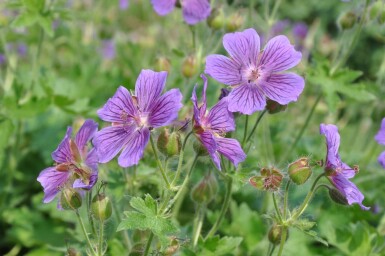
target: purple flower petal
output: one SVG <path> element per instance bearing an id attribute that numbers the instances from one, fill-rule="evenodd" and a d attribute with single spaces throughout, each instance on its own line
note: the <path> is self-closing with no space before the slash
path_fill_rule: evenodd
<path id="1" fill-rule="evenodd" d="M 128 142 L 127 140 L 127 145 L 123 150 L 121 154 L 118 159 L 118 161 L 119 165 L 123 167 L 127 167 L 138 164 L 139 160 L 142 158 L 143 154 L 145 148 L 148 143 L 150 136 L 150 131 L 146 128 L 142 128 L 144 129 L 134 131 L 130 136 Z"/>
<path id="2" fill-rule="evenodd" d="M 206 92 L 208 84 L 207 79 L 207 77 L 202 74 L 200 77 L 201 77 L 204 83 L 203 89 L 202 92 L 202 97 L 201 104 L 198 103 L 198 101 L 196 93 L 196 89 L 197 85 L 194 86 L 191 99 L 193 103 L 194 109 L 194 121 L 195 121 L 197 125 L 201 125 L 201 122 L 205 115 L 206 115 L 207 105 Z"/>
<path id="3" fill-rule="evenodd" d="M 92 148 L 88 153 L 88 154 L 85 161 L 86 165 L 92 169 L 93 171 L 97 171 L 98 169 L 98 156 L 96 148 Z"/>
<path id="4" fill-rule="evenodd" d="M 221 100 L 209 111 L 207 118 L 207 122 L 210 123 L 210 128 L 214 131 L 220 133 L 232 131 L 236 130 L 235 129 L 235 123 L 233 114 L 228 109 L 228 101 L 226 98 Z"/>
<path id="5" fill-rule="evenodd" d="M 378 161 L 383 168 L 385 168 L 385 151 L 381 153 L 378 158 Z"/>
<path id="6" fill-rule="evenodd" d="M 362 202 L 364 200 L 364 196 L 359 190 L 354 183 L 345 178 L 344 176 L 340 175 L 336 175 L 331 177 L 331 181 L 340 192 L 344 195 L 347 200 L 349 205 L 356 203 L 360 205 L 361 209 L 365 210 L 369 210 L 370 208 L 363 205 Z"/>
<path id="7" fill-rule="evenodd" d="M 246 159 L 246 155 L 242 149 L 240 144 L 237 140 L 229 138 L 225 138 L 217 137 L 216 140 L 217 144 L 218 152 L 222 154 L 233 163 L 235 167 L 241 162 L 242 162 Z"/>
<path id="8" fill-rule="evenodd" d="M 161 72 L 155 72 L 151 70 L 142 70 L 137 79 L 135 87 L 135 95 L 137 98 L 138 104 L 140 111 L 145 112 L 149 111 L 152 106 L 152 104 L 160 95 L 165 86 L 167 76 L 167 72 L 163 71 Z"/>
<path id="9" fill-rule="evenodd" d="M 214 54 L 207 56 L 206 61 L 205 73 L 206 73 L 218 81 L 227 85 L 236 85 L 240 84 L 242 80 L 241 71 L 241 64 L 238 64 L 229 58 L 221 55 Z"/>
<path id="10" fill-rule="evenodd" d="M 63 172 L 57 171 L 55 167 L 49 167 L 45 169 L 39 174 L 39 175 L 37 179 L 41 184 L 44 189 L 44 193 L 45 193 L 43 201 L 44 203 L 48 203 L 52 201 L 56 195 L 60 190 L 60 189 L 68 179 L 70 173 L 68 172 Z"/>
<path id="11" fill-rule="evenodd" d="M 268 98 L 277 102 L 282 105 L 285 105 L 293 101 L 297 101 L 298 97 L 302 92 L 304 88 L 304 79 L 300 76 L 296 74 L 292 73 L 288 73 L 284 74 L 272 74 L 267 80 L 261 83 L 261 89 Z"/>
<path id="12" fill-rule="evenodd" d="M 54 161 L 58 163 L 64 163 L 71 162 L 71 161 L 73 158 L 70 147 L 70 142 L 72 130 L 72 127 L 68 127 L 67 130 L 66 134 L 64 138 L 58 146 L 57 148 L 51 155 Z"/>
<path id="13" fill-rule="evenodd" d="M 73 184 L 73 188 L 89 190 L 95 185 L 98 179 L 98 173 L 99 172 L 96 171 L 92 172 L 89 178 L 88 184 L 86 184 L 80 179 L 76 179 Z"/>
<path id="14" fill-rule="evenodd" d="M 331 168 L 335 167 L 339 165 L 341 161 L 339 156 L 338 151 L 340 143 L 340 135 L 339 135 L 337 126 L 330 124 L 321 124 L 320 127 L 320 134 L 325 135 L 326 139 L 327 149 L 326 164 L 325 162 L 326 168 Z"/>
<path id="15" fill-rule="evenodd" d="M 266 101 L 264 96 L 262 92 L 261 92 L 259 88 L 249 84 L 244 84 L 239 86 L 232 90 L 227 97 L 229 102 L 228 110 L 232 112 L 239 112 L 243 114 L 250 115 L 256 111 L 264 109 L 266 105 Z"/>
<path id="16" fill-rule="evenodd" d="M 217 168 L 220 170 L 221 170 L 220 159 L 217 152 L 217 144 L 213 134 L 209 131 L 206 131 L 198 135 L 200 140 L 203 145 L 207 150 Z"/>
<path id="17" fill-rule="evenodd" d="M 211 12 L 210 4 L 209 0 L 185 0 L 181 1 L 183 16 L 187 24 L 192 25 L 193 25 L 209 17 Z"/>
<path id="18" fill-rule="evenodd" d="M 127 119 L 131 118 L 137 115 L 137 109 L 134 104 L 131 96 L 128 90 L 124 86 L 120 86 L 117 90 L 114 96 L 108 100 L 106 104 L 102 108 L 97 111 L 99 117 L 103 120 L 109 122 L 113 122 L 122 123 L 127 122 Z"/>
<path id="19" fill-rule="evenodd" d="M 115 157 L 126 144 L 130 141 L 131 135 L 136 130 L 136 126 L 132 125 L 133 126 L 112 126 L 104 128 L 95 134 L 93 141 L 94 145 L 97 150 L 99 161 L 101 163 L 106 163 Z"/>
<path id="20" fill-rule="evenodd" d="M 98 124 L 94 121 L 90 119 L 87 119 L 83 124 L 76 135 L 75 140 L 75 142 L 77 146 L 80 151 L 84 152 L 86 145 L 92 138 L 97 131 L 98 129 Z"/>
<path id="21" fill-rule="evenodd" d="M 258 57 L 260 50 L 260 39 L 258 33 L 254 29 L 250 28 L 245 30 L 242 32 L 228 33 L 224 35 L 223 42 L 224 47 L 233 59 L 240 65 L 246 66 L 251 65 L 257 65 Z"/>
<path id="22" fill-rule="evenodd" d="M 302 56 L 301 52 L 295 50 L 286 36 L 279 35 L 273 38 L 268 42 L 263 51 L 259 65 L 263 67 L 272 72 L 278 72 L 282 71 L 287 70 L 297 65 L 301 60 Z"/>
<path id="23" fill-rule="evenodd" d="M 162 16 L 166 15 L 171 12 L 174 8 L 176 3 L 176 0 L 151 0 L 151 4 L 152 4 L 154 9 L 157 13 L 158 14 Z"/>
<path id="24" fill-rule="evenodd" d="M 385 145 L 385 118 L 383 118 L 381 123 L 381 127 L 377 134 L 376 133 L 375 140 L 380 144 Z"/>

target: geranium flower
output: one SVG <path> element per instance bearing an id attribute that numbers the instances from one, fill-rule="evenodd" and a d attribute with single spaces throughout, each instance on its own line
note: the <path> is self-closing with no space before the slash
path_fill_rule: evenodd
<path id="1" fill-rule="evenodd" d="M 209 111 L 207 111 L 206 93 L 207 85 L 207 79 L 204 75 L 200 75 L 204 82 L 204 86 L 202 94 L 202 101 L 199 106 L 196 93 L 196 85 L 194 88 L 191 100 L 192 100 L 194 107 L 194 125 L 193 129 L 195 134 L 199 140 L 207 150 L 217 168 L 221 169 L 219 153 L 228 158 L 236 167 L 240 161 L 241 162 L 245 160 L 246 156 L 237 140 L 224 137 L 225 133 L 235 130 L 235 124 L 233 114 L 228 111 L 228 102 L 226 97 L 222 99 Z"/>
<path id="2" fill-rule="evenodd" d="M 275 101 L 282 105 L 285 105 L 292 101 L 296 101 L 304 88 L 304 79 L 299 75 L 292 73 L 281 73 L 295 66 L 301 61 L 302 54 L 294 49 L 286 36 L 277 36 L 269 40 L 263 51 L 260 53 L 260 40 L 259 36 L 255 30 L 250 28 L 240 32 L 226 34 L 223 39 L 223 43 L 224 47 L 230 55 L 230 58 L 222 55 L 209 55 L 206 59 L 206 67 L 205 72 L 218 81 L 232 87 L 232 90 L 228 97 L 229 103 L 228 107 L 231 112 L 238 112 L 249 115 L 256 111 L 265 109 L 267 99 Z"/>
<path id="3" fill-rule="evenodd" d="M 111 122 L 112 126 L 107 127 L 99 131 L 93 140 L 99 156 L 99 162 L 105 163 L 111 160 L 121 151 L 118 161 L 119 165 L 123 167 L 127 167 L 138 164 L 143 155 L 143 152 L 150 138 L 150 130 L 171 124 L 178 117 L 178 112 L 181 108 L 182 95 L 178 89 L 172 89 L 161 95 L 166 83 L 167 72 L 155 72 L 151 70 L 142 70 L 136 82 L 134 96 L 125 88 L 120 86 L 113 97 L 109 99 L 102 109 L 98 110 L 98 114 L 101 119 L 107 122 Z"/>
<path id="4" fill-rule="evenodd" d="M 349 180 L 349 179 L 353 178 L 358 171 L 358 169 L 349 167 L 347 164 L 341 161 L 338 151 L 340 143 L 340 136 L 338 132 L 338 129 L 335 125 L 329 124 L 330 125 L 322 124 L 320 126 L 320 133 L 326 137 L 327 151 L 325 166 L 325 172 L 329 180 L 336 188 L 346 199 L 349 205 L 356 203 L 360 205 L 363 210 L 368 210 L 371 208 L 363 206 L 362 201 L 364 200 L 364 196 L 359 190 L 354 183 Z"/>
<path id="5" fill-rule="evenodd" d="M 376 140 L 379 144 L 384 145 L 385 145 L 385 117 L 382 121 L 380 130 L 378 132 L 375 137 Z M 380 163 L 383 168 L 385 168 L 385 151 L 381 153 L 378 158 L 378 162 Z"/>
<path id="6" fill-rule="evenodd" d="M 211 11 L 210 4 L 209 0 L 180 0 L 180 4 L 182 8 L 182 11 L 185 22 L 190 25 L 193 25 L 205 19 L 210 15 Z M 177 0 L 151 0 L 152 6 L 153 4 L 154 9 L 159 15 L 163 16 L 169 14 L 175 7 Z"/>
<path id="7" fill-rule="evenodd" d="M 66 135 L 57 148 L 52 154 L 52 157 L 55 162 L 55 166 L 44 169 L 40 174 L 37 179 L 41 184 L 43 186 L 45 194 L 43 202 L 48 203 L 52 201 L 60 190 L 67 187 L 71 188 L 89 190 L 94 186 L 98 178 L 98 161 L 95 148 L 89 149 L 88 144 L 98 129 L 98 124 L 92 120 L 86 120 L 76 135 L 74 140 L 71 139 L 72 127 L 68 127 Z"/>

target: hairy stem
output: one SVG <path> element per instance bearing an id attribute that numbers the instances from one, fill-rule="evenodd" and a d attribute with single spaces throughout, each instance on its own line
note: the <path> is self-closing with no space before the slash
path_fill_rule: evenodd
<path id="1" fill-rule="evenodd" d="M 78 211 L 79 210 L 75 210 L 75 213 L 81 226 L 83 233 L 87 241 L 87 243 L 90 249 L 94 256 L 95 254 L 96 256 L 96 253 L 89 238 L 88 234 L 84 225 L 84 223 Z"/>
<path id="2" fill-rule="evenodd" d="M 249 142 L 256 129 L 262 118 L 265 114 L 267 111 L 266 109 L 262 111 L 258 117 L 255 124 L 254 125 L 246 141 Z"/>
<path id="3" fill-rule="evenodd" d="M 286 241 L 287 235 L 287 227 L 285 226 L 283 226 L 282 231 L 282 236 L 281 238 L 279 250 L 277 255 L 280 256 L 282 255 L 283 249 Z"/>
<path id="4" fill-rule="evenodd" d="M 284 222 L 283 221 L 281 213 L 279 209 L 275 195 L 275 193 L 272 193 L 272 196 L 275 210 L 280 223 Z"/>
<path id="5" fill-rule="evenodd" d="M 185 147 L 188 139 L 192 133 L 193 132 L 191 132 L 187 134 L 183 142 L 179 156 L 178 164 L 176 173 L 174 178 L 171 184 L 171 187 L 173 187 L 179 178 L 181 171 L 183 163 L 184 153 Z"/>
<path id="6" fill-rule="evenodd" d="M 150 236 L 147 242 L 144 253 L 142 254 L 145 256 L 147 256 L 151 247 L 152 239 L 153 241 L 154 234 L 151 232 Z"/>
<path id="7" fill-rule="evenodd" d="M 167 189 L 170 189 L 171 186 L 164 169 L 158 155 L 157 150 L 155 146 L 155 144 L 153 140 L 152 136 L 150 136 L 150 140 L 151 144 L 158 167 L 160 169 L 161 173 L 162 176 L 166 185 Z"/>

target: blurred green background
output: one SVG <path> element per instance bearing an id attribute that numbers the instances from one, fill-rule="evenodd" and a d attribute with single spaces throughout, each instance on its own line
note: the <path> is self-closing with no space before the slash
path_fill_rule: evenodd
<path id="1" fill-rule="evenodd" d="M 230 209 L 219 231 L 222 236 L 243 237 L 238 249 L 231 252 L 227 251 L 227 255 L 265 255 L 268 246 L 267 233 L 270 222 L 262 215 L 273 210 L 270 197 L 247 184 L 247 179 L 264 166 L 283 168 L 290 162 L 301 156 L 310 156 L 316 160 L 324 159 L 326 152 L 324 137 L 319 135 L 319 123 L 334 123 L 339 127 L 341 138 L 341 157 L 347 163 L 360 165 L 360 172 L 353 180 L 366 197 L 364 204 L 372 207 L 370 211 L 364 213 L 358 206 L 346 207 L 334 204 L 324 191 L 318 193 L 305 215 L 318 223 L 315 229 L 329 244 L 329 248 L 300 231 L 292 230 L 285 248 L 285 255 L 385 255 L 385 213 L 385 172 L 377 162 L 377 157 L 385 148 L 377 144 L 374 139 L 385 113 L 385 38 L 384 11 L 382 7 L 377 15 L 373 15 L 375 1 L 360 1 L 283 0 L 274 15 L 265 15 L 275 9 L 275 1 L 245 0 L 212 1 L 212 6 L 222 13 L 223 27 L 214 31 L 205 21 L 195 26 L 195 48 L 190 27 L 184 23 L 180 10 L 160 18 L 147 0 L 131 0 L 127 8 L 121 8 L 119 1 L 83 0 L 3 0 L 0 4 L 0 255 L 64 255 L 69 246 L 80 248 L 83 238 L 71 212 L 58 211 L 54 202 L 46 205 L 42 203 L 43 191 L 36 179 L 40 171 L 53 164 L 50 155 L 63 137 L 67 126 L 79 127 L 86 117 L 99 121 L 96 112 L 121 84 L 131 90 L 141 69 L 169 69 L 167 88 L 179 87 L 184 95 L 185 106 L 180 113 L 180 120 L 191 117 L 191 91 L 195 83 L 203 84 L 198 75 L 204 71 L 204 57 L 212 53 L 226 54 L 221 44 L 223 35 L 234 26 L 238 31 L 252 26 L 263 37 L 263 44 L 273 35 L 284 34 L 302 50 L 304 58 L 296 71 L 306 78 L 305 90 L 297 102 L 290 104 L 285 112 L 265 116 L 257 130 L 252 148 L 236 182 Z M 131 197 L 151 193 L 155 198 L 159 179 L 155 175 L 156 165 L 151 154 L 146 154 L 138 168 L 135 187 L 131 184 L 132 172 L 120 169 L 115 162 L 100 168 L 100 179 L 108 182 L 107 190 L 116 203 L 115 214 L 126 208 Z M 115 233 L 119 215 L 107 224 L 109 255 L 128 255 L 121 233 Z M 178 218 L 183 235 L 191 225 L 195 209 L 187 195 Z M 223 200 L 224 183 L 220 181 L 221 191 L 209 207 L 210 211 L 203 230 L 207 231 Z M 292 186 L 290 202 L 292 207 L 299 204 L 308 190 L 309 184 L 302 187 Z M 209 106 L 215 104 L 223 86 L 210 78 L 208 93 Z M 348 12 L 353 13 L 355 18 L 352 29 L 340 29 L 337 20 Z M 194 175 L 195 182 L 207 171 L 207 162 L 200 162 Z M 187 77 L 181 73 L 187 59 L 193 63 L 192 77 Z M 296 146 L 292 147 L 313 106 L 314 112 Z M 244 118 L 238 116 L 235 137 L 242 138 Z M 300 23 L 308 30 L 302 38 L 294 28 Z M 249 121 L 254 123 L 258 115 L 254 114 Z M 177 164 L 175 158 L 170 165 Z"/>

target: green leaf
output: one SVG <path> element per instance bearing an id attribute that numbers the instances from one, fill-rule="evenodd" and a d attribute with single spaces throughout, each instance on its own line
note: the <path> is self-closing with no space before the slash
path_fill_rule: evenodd
<path id="1" fill-rule="evenodd" d="M 307 219 L 299 219 L 294 223 L 295 227 L 296 227 L 302 231 L 306 230 L 310 230 L 312 228 L 316 225 L 316 222 L 311 221 Z"/>
<path id="2" fill-rule="evenodd" d="M 30 10 L 35 11 L 42 11 L 45 5 L 45 0 L 23 0 L 22 2 L 25 7 Z"/>
<path id="3" fill-rule="evenodd" d="M 34 12 L 23 12 L 25 13 L 21 13 L 15 20 L 14 19 L 11 25 L 13 27 L 26 27 L 30 26 L 34 24 L 38 21 L 39 15 L 38 13 Z"/>
<path id="4" fill-rule="evenodd" d="M 52 26 L 52 22 L 53 22 L 51 17 L 49 16 L 38 16 L 38 22 L 41 27 L 44 31 L 49 37 L 53 37 L 54 33 L 53 27 Z"/>
<path id="5" fill-rule="evenodd" d="M 310 236 L 317 241 L 325 245 L 325 246 L 329 246 L 328 242 L 322 238 L 318 236 L 317 232 L 313 230 L 306 231 L 304 230 L 300 230 L 304 233 Z"/>
<path id="6" fill-rule="evenodd" d="M 178 49 L 174 48 L 173 50 L 172 48 L 172 52 L 177 56 L 180 57 L 184 57 L 185 56 L 184 52 Z"/>
<path id="7" fill-rule="evenodd" d="M 228 255 L 230 251 L 231 252 L 235 252 L 235 251 L 242 241 L 244 239 L 241 237 L 230 237 L 224 236 L 226 237 L 220 238 L 219 236 L 215 236 L 210 238 L 205 241 L 202 239 L 199 240 L 199 248 L 201 248 L 201 251 L 196 255 L 205 255 L 209 256 L 211 255 L 215 256 L 224 255 Z"/>

